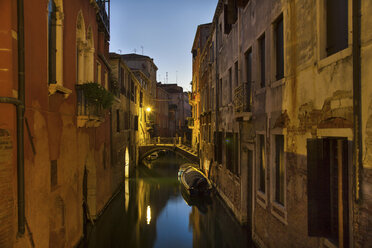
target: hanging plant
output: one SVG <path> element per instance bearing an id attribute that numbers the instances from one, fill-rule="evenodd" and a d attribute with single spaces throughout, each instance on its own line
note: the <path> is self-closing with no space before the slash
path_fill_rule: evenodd
<path id="1" fill-rule="evenodd" d="M 95 82 L 90 82 L 88 83 L 82 84 L 81 87 L 83 91 L 85 99 L 89 102 L 93 104 L 97 104 L 101 105 L 104 109 L 107 109 L 111 107 L 113 103 L 114 99 L 114 95 L 110 92 L 106 90 L 103 86 Z"/>

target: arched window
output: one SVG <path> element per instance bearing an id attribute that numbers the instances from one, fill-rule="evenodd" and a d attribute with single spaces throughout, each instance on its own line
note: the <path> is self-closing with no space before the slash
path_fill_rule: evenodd
<path id="1" fill-rule="evenodd" d="M 57 51 L 56 42 L 56 6 L 53 0 L 49 0 L 48 11 L 48 80 L 49 84 L 53 84 L 57 83 L 56 76 L 56 55 Z"/>
<path id="2" fill-rule="evenodd" d="M 83 16 L 81 11 L 80 11 L 77 18 L 76 37 L 76 80 L 78 84 L 80 84 L 84 83 L 86 79 L 85 76 L 84 69 L 86 65 L 85 64 L 85 57 L 86 41 L 85 24 Z"/>

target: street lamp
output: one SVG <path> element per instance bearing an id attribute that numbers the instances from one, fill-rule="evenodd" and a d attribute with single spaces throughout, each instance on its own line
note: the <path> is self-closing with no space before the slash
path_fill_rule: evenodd
<path id="1" fill-rule="evenodd" d="M 147 107 L 146 110 L 146 112 L 150 113 L 152 111 L 151 107 Z"/>

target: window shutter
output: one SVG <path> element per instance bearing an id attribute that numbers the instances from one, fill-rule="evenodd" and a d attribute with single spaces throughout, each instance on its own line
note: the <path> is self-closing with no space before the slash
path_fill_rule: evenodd
<path id="1" fill-rule="evenodd" d="M 329 235 L 330 231 L 330 173 L 329 162 L 326 156 L 329 152 L 324 151 L 326 141 L 321 139 L 307 139 L 307 181 L 308 203 L 308 235 L 311 236 L 325 237 Z"/>
<path id="2" fill-rule="evenodd" d="M 232 26 L 229 22 L 229 10 L 228 5 L 225 4 L 224 7 L 224 32 L 225 34 L 229 34 L 231 30 L 231 26 Z"/>
<path id="3" fill-rule="evenodd" d="M 343 229 L 344 243 L 344 247 L 348 247 L 350 234 L 349 231 L 349 185 L 348 174 L 349 176 L 348 167 L 349 162 L 348 159 L 348 142 L 350 142 L 346 139 L 342 139 L 342 156 L 343 172 L 342 179 L 343 177 L 342 189 L 343 197 L 342 195 L 343 201 Z"/>

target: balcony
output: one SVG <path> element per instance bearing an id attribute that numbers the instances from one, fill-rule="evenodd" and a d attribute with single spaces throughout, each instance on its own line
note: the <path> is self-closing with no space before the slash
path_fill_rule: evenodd
<path id="1" fill-rule="evenodd" d="M 253 82 L 247 82 L 242 84 L 235 88 L 234 93 L 234 109 L 235 115 L 237 118 L 244 117 L 250 115 L 251 115 L 252 101 L 252 95 L 251 86 Z"/>
<path id="2" fill-rule="evenodd" d="M 189 129 L 194 129 L 194 119 L 191 117 L 187 117 L 187 124 Z"/>
<path id="3" fill-rule="evenodd" d="M 78 127 L 98 127 L 104 120 L 104 110 L 102 104 L 98 102 L 92 102 L 87 100 L 84 94 L 84 88 L 80 85 L 76 85 L 77 99 L 77 123 Z"/>
<path id="4" fill-rule="evenodd" d="M 96 0 L 96 2 L 98 6 L 98 10 L 97 15 L 98 15 L 103 26 L 108 35 L 109 33 L 110 35 L 110 17 L 108 13 L 110 13 L 110 0 Z"/>

